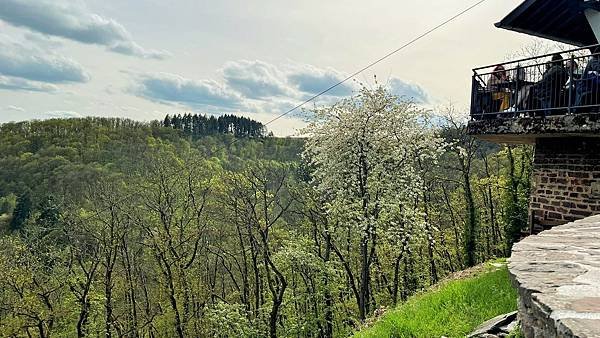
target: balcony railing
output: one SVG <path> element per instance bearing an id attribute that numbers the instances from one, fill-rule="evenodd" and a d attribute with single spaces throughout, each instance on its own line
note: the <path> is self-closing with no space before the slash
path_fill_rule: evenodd
<path id="1" fill-rule="evenodd" d="M 473 120 L 528 117 L 544 117 L 552 115 L 562 115 L 582 113 L 600 113 L 600 45 L 596 45 L 567 51 L 528 58 L 474 69 L 472 81 L 471 114 Z"/>

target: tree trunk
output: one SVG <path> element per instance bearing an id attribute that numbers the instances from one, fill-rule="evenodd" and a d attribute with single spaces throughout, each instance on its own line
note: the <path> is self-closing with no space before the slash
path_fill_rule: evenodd
<path id="1" fill-rule="evenodd" d="M 324 319 L 325 321 L 325 328 L 323 338 L 333 338 L 333 298 L 329 289 L 329 275 L 325 274 L 324 286 L 325 292 L 324 291 L 325 309 Z M 330 260 L 332 246 L 331 243 L 331 236 L 328 230 L 326 230 L 325 237 L 325 251 L 323 261 L 327 264 Z"/>
<path id="2" fill-rule="evenodd" d="M 463 175 L 463 180 L 464 194 L 466 206 L 467 219 L 465 229 L 465 245 L 466 265 L 470 267 L 474 266 L 477 261 L 476 253 L 477 247 L 476 248 L 477 229 L 476 210 L 471 186 L 469 164 L 465 164 L 463 159 L 462 161 Z"/>
<path id="3" fill-rule="evenodd" d="M 368 312 L 369 290 L 369 270 L 370 270 L 368 262 L 368 239 L 365 234 L 360 245 L 361 271 L 360 279 L 359 296 L 359 318 L 363 321 L 365 320 Z"/>

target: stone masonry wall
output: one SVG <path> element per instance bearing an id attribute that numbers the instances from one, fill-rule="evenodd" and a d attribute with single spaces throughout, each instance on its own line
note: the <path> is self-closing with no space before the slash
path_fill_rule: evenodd
<path id="1" fill-rule="evenodd" d="M 509 270 L 513 284 L 517 287 L 519 295 L 519 316 L 523 333 L 526 338 L 600 338 L 600 216 L 594 216 L 552 228 L 537 235 L 528 237 L 513 246 L 512 253 L 509 263 Z"/>
<path id="2" fill-rule="evenodd" d="M 533 221 L 538 231 L 600 213 L 600 138 L 559 137 L 561 138 L 543 138 L 536 141 L 534 164 L 534 179 L 535 187 L 532 193 L 530 211 L 533 215 Z"/>
<path id="3" fill-rule="evenodd" d="M 591 135 L 600 135 L 600 114 L 596 113 L 589 114 L 581 113 L 567 115 L 551 116 L 544 118 L 527 117 L 515 118 L 499 118 L 487 120 L 469 121 L 467 128 L 467 132 L 482 139 L 497 143 L 532 144 L 540 137 L 563 137 L 566 135 L 587 137 Z"/>

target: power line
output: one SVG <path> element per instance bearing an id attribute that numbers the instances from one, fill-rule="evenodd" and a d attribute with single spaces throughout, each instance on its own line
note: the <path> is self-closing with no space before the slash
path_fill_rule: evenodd
<path id="1" fill-rule="evenodd" d="M 390 52 L 357 71 L 349 75 L 343 79 L 320 92 L 299 104 L 272 119 L 264 124 L 266 126 L 278 120 L 319 97 L 339 86 L 361 73 L 397 53 L 406 48 L 439 29 L 463 15 L 488 0 L 481 0 L 472 5 L 446 20 L 411 40 L 398 48 Z"/>
<path id="2" fill-rule="evenodd" d="M 479 1 L 463 10 L 441 23 L 409 41 L 403 45 L 360 69 L 336 83 L 325 89 L 299 104 L 272 119 L 263 125 L 266 126 L 278 120 L 299 108 L 321 96 L 351 79 L 361 73 L 388 58 L 413 44 L 453 21 L 488 0 L 479 0 Z M 99 217 L 102 212 L 109 210 L 109 208 L 105 208 L 105 209 L 98 211 L 93 215 L 85 219 L 86 220 Z M 118 202 L 129 200 L 129 199 L 140 193 L 137 191 L 126 196 Z M 230 145 L 235 144 L 239 139 L 234 139 Z"/>

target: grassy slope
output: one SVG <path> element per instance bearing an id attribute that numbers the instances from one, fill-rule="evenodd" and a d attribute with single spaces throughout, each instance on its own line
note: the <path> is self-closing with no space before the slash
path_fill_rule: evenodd
<path id="1" fill-rule="evenodd" d="M 452 281 L 445 283 L 435 290 L 414 297 L 394 310 L 388 312 L 373 326 L 358 333 L 355 337 L 365 338 L 370 337 L 463 337 L 473 331 L 479 324 L 498 315 L 516 310 L 517 304 L 517 295 L 510 283 L 506 266 L 497 269 L 488 264 L 486 271 L 470 278 Z"/>

